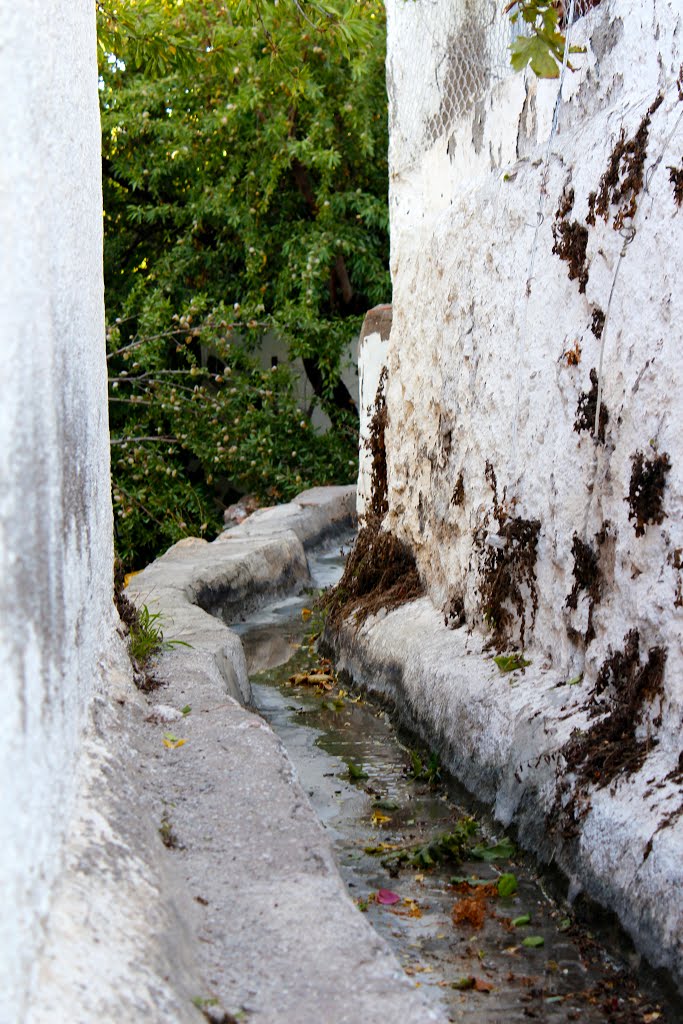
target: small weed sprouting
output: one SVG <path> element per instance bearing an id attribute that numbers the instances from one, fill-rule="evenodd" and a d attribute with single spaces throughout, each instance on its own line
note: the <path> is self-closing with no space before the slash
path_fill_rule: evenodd
<path id="1" fill-rule="evenodd" d="M 172 825 L 166 815 L 163 815 L 159 828 L 159 834 L 165 847 L 169 849 L 175 849 L 179 848 L 179 842 Z"/>
<path id="2" fill-rule="evenodd" d="M 137 621 L 130 624 L 129 649 L 131 657 L 143 668 L 152 657 L 163 650 L 178 646 L 190 647 L 191 645 L 179 639 L 165 639 L 161 625 L 162 617 L 161 613 L 151 613 L 145 604 L 138 611 Z"/>
<path id="3" fill-rule="evenodd" d="M 407 773 L 415 780 L 427 782 L 430 787 L 436 787 L 441 778 L 441 765 L 439 755 L 435 752 L 431 752 L 426 760 L 416 749 L 410 749 L 409 754 L 411 763 Z"/>
<path id="4" fill-rule="evenodd" d="M 452 831 L 444 832 L 423 843 L 412 844 L 398 849 L 388 850 L 385 844 L 365 847 L 365 852 L 371 855 L 381 857 L 381 864 L 394 876 L 401 866 L 422 869 L 428 869 L 439 863 L 448 862 L 457 865 L 468 855 L 470 840 L 479 827 L 472 817 L 464 817 L 453 826 Z"/>

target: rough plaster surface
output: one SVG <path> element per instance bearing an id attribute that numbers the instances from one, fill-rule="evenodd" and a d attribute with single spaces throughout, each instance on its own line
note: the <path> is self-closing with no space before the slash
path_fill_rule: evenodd
<path id="1" fill-rule="evenodd" d="M 683 988 L 683 908 L 679 897 L 683 887 L 683 819 L 679 818 L 669 828 L 659 829 L 661 817 L 680 803 L 680 787 L 670 779 L 652 791 L 651 781 L 664 779 L 670 766 L 665 752 L 654 751 L 643 772 L 594 793 L 577 842 L 564 844 L 558 836 L 556 810 L 556 751 L 575 728 L 585 728 L 587 685 L 568 686 L 564 677 L 546 664 L 533 664 L 522 673 L 502 674 L 483 650 L 482 637 L 465 629 L 451 630 L 444 626 L 442 616 L 427 597 L 365 623 L 358 631 L 352 623 L 331 639 L 336 651 L 338 669 L 348 671 L 356 683 L 392 701 L 405 724 L 441 753 L 443 761 L 477 798 L 489 804 L 498 822 L 513 827 L 519 842 L 542 858 L 553 861 L 568 876 L 570 897 L 584 893 L 616 913 L 638 948 L 654 965 L 666 967 Z"/>
<path id="2" fill-rule="evenodd" d="M 503 78 L 427 148 L 414 145 L 415 106 L 423 102 L 422 139 L 432 137 L 440 71 L 428 62 L 415 67 L 412 28 L 416 5 L 388 0 L 393 322 L 388 346 L 387 447 L 389 507 L 386 525 L 411 545 L 435 609 L 420 604 L 420 630 L 407 612 L 393 614 L 347 655 L 351 666 L 369 664 L 395 684 L 425 729 L 437 734 L 458 774 L 507 821 L 516 818 L 524 842 L 558 858 L 578 886 L 614 909 L 654 962 L 667 964 L 681 981 L 682 898 L 674 852 L 681 839 L 681 820 L 662 828 L 668 814 L 681 808 L 681 786 L 665 777 L 680 764 L 683 703 L 682 569 L 683 529 L 683 354 L 680 344 L 683 298 L 678 278 L 683 259 L 682 213 L 675 203 L 669 168 L 680 164 L 683 141 L 683 104 L 679 82 L 683 13 L 674 0 L 606 0 L 574 25 L 571 42 L 588 48 L 563 83 L 556 129 L 552 125 L 559 84 L 520 74 Z M 574 727 L 586 729 L 588 721 L 579 706 L 589 700 L 600 668 L 630 630 L 639 630 L 641 659 L 655 646 L 667 651 L 662 695 L 643 709 L 641 732 L 655 742 L 639 774 L 596 792 L 575 844 L 550 849 L 543 820 L 555 785 L 555 766 L 541 762 L 528 779 L 524 768 L 546 753 L 555 755 Z M 504 524 L 516 517 L 541 523 L 532 583 L 538 600 L 535 617 L 530 587 L 521 585 L 526 621 L 525 647 L 532 666 L 513 688 L 502 680 L 483 647 L 488 628 L 482 571 L 488 550 L 505 544 L 495 513 Z M 610 205 L 608 221 L 587 225 L 590 193 L 597 190 L 622 131 L 630 140 L 658 95 L 663 103 L 652 113 L 638 210 L 615 231 L 616 205 Z M 660 524 L 651 521 L 637 537 L 627 501 L 636 452 L 670 457 Z M 574 188 L 574 207 L 565 220 L 587 227 L 585 294 L 554 250 L 553 225 L 565 189 Z M 574 582 L 573 538 L 590 545 L 600 559 L 600 599 L 593 608 L 594 639 L 588 635 L 589 596 L 581 590 L 574 611 L 566 603 Z M 602 359 L 602 400 L 610 414 L 603 443 L 575 428 L 579 403 Z M 438 632 L 439 610 L 460 609 L 473 634 Z M 507 649 L 521 643 L 520 617 L 512 607 Z M 601 340 L 590 328 L 597 310 L 608 314 Z M 439 0 L 429 10 L 446 24 L 452 4 Z M 555 684 L 579 677 L 580 687 L 555 689 Z M 595 536 L 605 527 L 607 540 L 599 547 Z"/>
<path id="3" fill-rule="evenodd" d="M 112 539 L 103 302 L 100 149 L 94 5 L 85 1 L 48 5 L 32 0 L 19 0 L 0 6 L 0 126 L 0 332 L 3 366 L 0 382 L 0 518 L 0 674 L 3 686 L 3 740 L 0 750 L 0 875 L 3 880 L 3 908 L 0 918 L 0 1020 L 15 1023 L 24 1013 L 33 965 L 44 938 L 44 921 L 76 797 L 79 749 L 92 695 L 101 684 L 102 663 L 115 641 L 112 598 Z"/>

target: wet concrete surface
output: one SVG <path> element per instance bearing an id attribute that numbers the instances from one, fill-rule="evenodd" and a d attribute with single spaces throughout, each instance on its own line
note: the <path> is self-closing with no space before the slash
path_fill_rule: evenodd
<path id="1" fill-rule="evenodd" d="M 412 852 L 440 835 L 462 826 L 474 814 L 471 800 L 453 779 L 438 774 L 435 762 L 429 778 L 429 752 L 416 751 L 419 765 L 411 754 L 410 739 L 398 734 L 385 710 L 338 686 L 332 667 L 319 661 L 304 641 L 312 622 L 305 609 L 315 602 L 311 593 L 277 602 L 237 627 L 245 648 L 256 705 L 285 744 L 299 778 L 328 834 L 343 878 L 360 909 L 394 949 L 405 970 L 451 1021 L 503 1024 L 529 1021 L 634 1022 L 649 1024 L 682 1019 L 657 988 L 634 975 L 619 944 L 608 950 L 585 925 L 576 924 L 570 907 L 551 898 L 543 876 L 527 858 L 505 848 L 495 857 L 490 849 L 510 842 L 480 815 L 463 861 L 401 866 L 396 861 L 402 850 Z M 342 556 L 332 548 L 311 566 L 316 588 L 331 584 L 340 570 Z M 323 677 L 321 685 L 290 684 L 290 677 L 308 672 Z M 511 895 L 500 895 L 499 884 L 515 888 Z"/>

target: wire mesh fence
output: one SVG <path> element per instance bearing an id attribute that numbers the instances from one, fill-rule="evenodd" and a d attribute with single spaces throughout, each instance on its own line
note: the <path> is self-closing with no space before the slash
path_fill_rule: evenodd
<path id="1" fill-rule="evenodd" d="M 401 154 L 401 163 L 409 166 L 438 139 L 450 132 L 459 120 L 473 111 L 478 103 L 498 84 L 514 73 L 510 64 L 510 45 L 519 34 L 529 30 L 520 17 L 514 24 L 503 0 L 406 0 L 395 7 L 402 37 L 410 40 L 410 59 L 402 66 L 393 65 L 390 89 L 392 104 L 392 133 L 395 139 L 394 152 Z M 601 0 L 574 0 L 574 22 L 598 4 Z M 561 27 L 565 28 L 570 8 L 570 0 L 558 0 Z"/>

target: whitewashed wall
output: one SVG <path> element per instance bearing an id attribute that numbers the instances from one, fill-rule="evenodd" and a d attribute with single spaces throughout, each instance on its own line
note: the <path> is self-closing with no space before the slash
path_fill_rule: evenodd
<path id="1" fill-rule="evenodd" d="M 94 5 L 91 0 L 65 0 L 47 5 L 39 0 L 18 0 L 0 5 L 0 335 L 2 358 L 0 393 L 0 676 L 2 680 L 2 741 L 0 745 L 0 873 L 3 895 L 0 929 L 0 1021 L 13 1023 L 24 1018 L 28 992 L 76 788 L 77 760 L 86 713 L 100 671 L 99 664 L 114 635 L 112 595 L 112 542 L 103 303 L 100 150 Z"/>
<path id="2" fill-rule="evenodd" d="M 391 114 L 391 200 L 393 324 L 389 345 L 388 452 L 391 527 L 413 545 L 433 600 L 442 608 L 462 600 L 468 624 L 485 629 L 479 570 L 487 536 L 497 531 L 495 521 L 485 526 L 494 498 L 484 470 L 488 460 L 496 474 L 499 500 L 512 515 L 541 522 L 536 567 L 538 610 L 526 646 L 563 674 L 593 679 L 610 646 L 619 649 L 628 630 L 639 629 L 642 652 L 657 644 L 667 649 L 665 716 L 659 739 L 678 753 L 683 709 L 683 650 L 680 551 L 683 546 L 683 289 L 683 209 L 675 204 L 668 165 L 680 167 L 683 154 L 683 104 L 678 84 L 683 16 L 677 0 L 606 0 L 574 25 L 572 40 L 589 48 L 565 79 L 556 132 L 551 128 L 559 84 L 527 74 L 494 75 L 484 95 L 473 94 L 468 113 L 449 118 L 433 82 L 445 80 L 437 46 L 457 39 L 457 28 L 440 27 L 489 4 L 389 0 L 388 78 Z M 659 93 L 664 101 L 651 116 L 643 192 L 628 231 L 614 231 L 615 206 L 588 231 L 586 294 L 553 250 L 553 222 L 565 186 L 575 189 L 573 218 L 586 225 L 589 192 L 596 191 L 622 129 L 630 139 Z M 663 506 L 666 517 L 637 538 L 627 500 L 635 452 L 668 454 L 670 461 Z M 595 640 L 586 644 L 571 631 L 586 632 L 588 597 L 580 595 L 576 612 L 565 605 L 573 583 L 573 534 L 597 549 L 595 535 L 607 520 L 611 525 L 601 564 L 605 592 L 594 610 Z M 591 330 L 594 309 L 606 310 L 617 275 L 603 339 L 603 400 L 610 414 L 604 444 L 596 444 L 588 431 L 574 431 L 580 394 L 590 388 L 589 372 L 600 367 L 601 342 Z M 415 64 L 415 40 L 421 32 L 430 41 L 432 55 Z M 461 473 L 463 502 L 452 500 Z"/>

